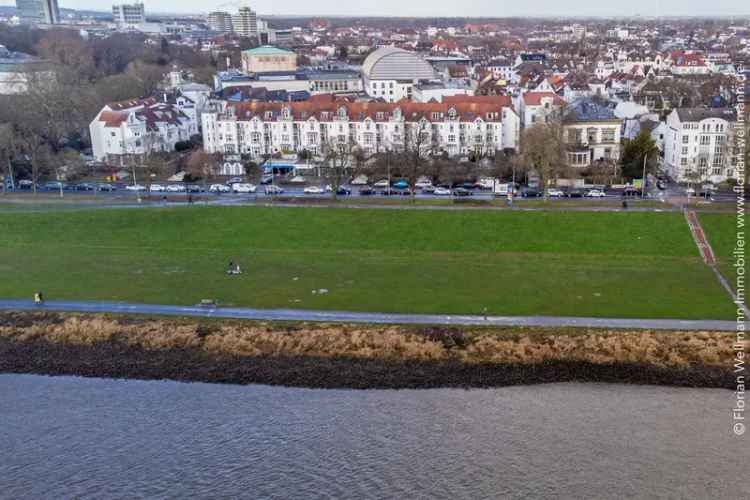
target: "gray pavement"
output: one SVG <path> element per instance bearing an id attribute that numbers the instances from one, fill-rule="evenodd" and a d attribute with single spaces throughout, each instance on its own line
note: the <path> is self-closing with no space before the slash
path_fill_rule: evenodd
<path id="1" fill-rule="evenodd" d="M 710 320 L 611 318 L 537 316 L 490 316 L 427 314 L 398 314 L 292 309 L 263 309 L 226 307 L 165 305 L 99 301 L 68 301 L 60 300 L 48 301 L 41 305 L 35 305 L 32 300 L 6 299 L 0 301 L 0 310 L 28 310 L 144 314 L 265 320 L 338 322 L 355 323 L 390 324 L 474 325 L 495 326 L 583 327 L 643 329 L 716 330 L 737 330 L 735 321 Z"/>

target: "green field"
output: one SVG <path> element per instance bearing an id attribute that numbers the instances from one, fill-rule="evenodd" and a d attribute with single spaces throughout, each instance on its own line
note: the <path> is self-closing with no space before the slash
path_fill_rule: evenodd
<path id="1" fill-rule="evenodd" d="M 631 317 L 732 318 L 732 304 L 708 268 L 702 264 L 681 213 L 540 211 L 530 212 L 472 210 L 364 209 L 195 206 L 191 207 L 83 210 L 57 213 L 7 213 L 0 221 L 0 297 L 28 297 L 39 288 L 50 298 L 119 300 L 159 303 L 196 304 L 201 298 L 213 298 L 225 305 L 310 308 L 390 312 L 447 313 L 482 313 L 520 315 L 525 314 Z M 239 263 L 245 272 L 237 277 L 223 273 L 229 260 Z"/>
<path id="2" fill-rule="evenodd" d="M 736 279 L 736 272 L 734 266 L 735 261 L 732 255 L 737 243 L 737 231 L 738 233 L 736 213 L 699 213 L 699 219 L 701 224 L 714 252 L 719 269 L 726 279 L 734 286 Z M 743 230 L 745 234 L 745 256 L 746 260 L 750 259 L 750 234 L 747 226 Z M 747 218 L 744 222 L 747 224 Z"/>

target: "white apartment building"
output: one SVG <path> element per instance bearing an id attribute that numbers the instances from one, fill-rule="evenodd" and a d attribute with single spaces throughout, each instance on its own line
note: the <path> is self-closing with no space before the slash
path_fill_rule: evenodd
<path id="1" fill-rule="evenodd" d="M 671 112 L 667 119 L 667 130 L 664 146 L 664 164 L 668 175 L 680 183 L 691 180 L 718 183 L 730 178 L 736 178 L 737 152 L 734 142 L 733 128 L 737 118 L 735 110 L 731 108 L 681 108 Z"/>
<path id="2" fill-rule="evenodd" d="M 185 96 L 164 94 L 160 100 L 155 97 L 143 99 L 134 99 L 109 103 L 99 112 L 89 126 L 92 144 L 93 155 L 98 161 L 119 162 L 155 151 L 173 151 L 177 142 L 189 140 L 191 136 L 199 133 L 195 103 Z"/>
<path id="3" fill-rule="evenodd" d="M 445 151 L 450 155 L 463 155 L 471 153 L 490 154 L 503 149 L 518 149 L 519 118 L 511 106 L 500 105 L 499 101 L 491 102 L 464 102 L 422 103 L 351 102 L 344 100 L 322 100 L 302 102 L 274 102 L 252 101 L 233 103 L 222 101 L 216 103 L 217 109 L 202 115 L 202 126 L 205 150 L 209 153 L 248 154 L 256 158 L 264 154 L 300 152 L 306 150 L 316 154 L 321 152 L 326 144 L 335 144 L 347 150 L 356 145 L 366 153 L 400 149 L 417 130 L 427 135 L 427 147 L 434 152 Z"/>
<path id="4" fill-rule="evenodd" d="M 621 122 L 606 105 L 599 104 L 588 98 L 582 98 L 570 104 L 566 110 L 563 122 L 564 139 L 567 144 L 567 154 L 568 164 L 573 167 L 587 167 L 598 161 L 619 161 L 621 150 Z"/>
<path id="5" fill-rule="evenodd" d="M 228 12 L 221 11 L 213 11 L 208 14 L 207 23 L 210 30 L 220 32 L 233 32 L 232 18 Z"/>
<path id="6" fill-rule="evenodd" d="M 240 36 L 252 38 L 258 38 L 258 26 L 256 12 L 248 7 L 240 7 L 235 15 L 232 16 L 232 27 L 234 32 Z"/>
<path id="7" fill-rule="evenodd" d="M 370 54 L 365 60 L 362 67 L 363 79 L 365 92 L 371 97 L 380 98 L 389 102 L 395 102 L 405 98 L 411 99 L 413 88 L 420 80 L 434 80 L 437 76 L 433 68 L 430 64 L 415 53 L 391 46 L 379 48 Z"/>
<path id="8" fill-rule="evenodd" d="M 146 23 L 144 3 L 134 3 L 132 4 L 120 4 L 111 6 L 114 20 L 119 29 L 137 28 L 135 27 Z"/>
<path id="9" fill-rule="evenodd" d="M 566 101 L 554 92 L 543 92 L 531 91 L 523 93 L 517 100 L 517 107 L 521 120 L 521 127 L 525 129 L 539 123 L 548 123 L 552 120 L 560 116 L 562 109 Z"/>

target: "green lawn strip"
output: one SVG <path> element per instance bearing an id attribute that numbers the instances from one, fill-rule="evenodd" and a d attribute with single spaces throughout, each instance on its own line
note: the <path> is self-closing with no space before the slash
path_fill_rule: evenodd
<path id="1" fill-rule="evenodd" d="M 153 303 L 195 304 L 202 298 L 218 299 L 222 305 L 350 310 L 380 312 L 481 314 L 485 306 L 490 314 L 711 318 L 729 317 L 732 310 L 710 271 L 698 259 L 642 257 L 618 264 L 602 256 L 560 256 L 544 254 L 478 254 L 438 255 L 426 253 L 391 255 L 354 251 L 332 254 L 317 252 L 284 253 L 256 251 L 227 253 L 209 250 L 169 250 L 89 249 L 56 247 L 33 252 L 21 247 L 0 249 L 0 270 L 4 277 L 0 286 L 0 297 L 27 297 L 39 288 L 52 298 L 116 300 Z M 243 266 L 243 275 L 230 277 L 223 273 L 226 260 L 231 259 Z"/>
<path id="2" fill-rule="evenodd" d="M 721 272 L 730 284 L 736 291 L 736 276 L 735 259 L 732 254 L 736 248 L 738 231 L 736 213 L 699 213 L 698 216 L 707 238 L 714 252 L 720 272 Z M 750 236 L 747 227 L 738 230 L 745 232 L 744 237 L 746 241 L 745 255 L 746 259 L 750 259 Z"/>
<path id="3" fill-rule="evenodd" d="M 0 219 L 0 231 L 6 243 L 31 245 L 56 244 L 164 249 L 175 248 L 206 248 L 222 250 L 257 249 L 298 251 L 307 249 L 336 251 L 369 250 L 384 252 L 403 251 L 536 253 L 627 256 L 695 256 L 697 252 L 681 213 L 644 213 L 552 211 L 527 212 L 493 211 L 397 210 L 276 207 L 238 207 L 206 206 L 125 210 L 117 209 L 85 210 L 63 213 L 31 213 Z"/>

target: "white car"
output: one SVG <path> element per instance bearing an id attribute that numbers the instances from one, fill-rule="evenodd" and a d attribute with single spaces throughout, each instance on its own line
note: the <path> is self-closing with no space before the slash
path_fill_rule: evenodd
<path id="1" fill-rule="evenodd" d="M 606 197 L 606 195 L 604 191 L 597 189 L 591 189 L 586 193 L 586 197 L 598 198 L 602 198 Z"/>
<path id="2" fill-rule="evenodd" d="M 303 192 L 306 194 L 321 194 L 326 193 L 324 189 L 318 186 L 309 186 L 305 188 L 304 188 Z"/>
<path id="3" fill-rule="evenodd" d="M 138 192 L 145 191 L 145 187 L 141 185 L 135 184 L 133 185 L 129 185 L 125 187 L 126 190 L 131 191 Z"/>
<path id="4" fill-rule="evenodd" d="M 548 189 L 547 193 L 549 197 L 564 197 L 566 193 L 558 189 L 556 189 L 552 188 L 554 189 Z"/>
<path id="5" fill-rule="evenodd" d="M 282 188 L 276 185 L 267 185 L 265 188 L 265 194 L 268 195 L 274 195 L 281 194 L 285 191 Z"/>
<path id="6" fill-rule="evenodd" d="M 185 186 L 181 184 L 171 184 L 166 187 L 166 191 L 169 192 L 184 192 L 185 190 Z"/>
<path id="7" fill-rule="evenodd" d="M 428 180 L 421 180 L 421 179 L 415 184 L 415 188 L 422 189 L 426 187 L 428 188 L 432 186 L 432 182 Z"/>
<path id="8" fill-rule="evenodd" d="M 694 188 L 690 187 L 685 190 L 686 195 L 693 196 L 697 193 L 696 192 Z"/>
<path id="9" fill-rule="evenodd" d="M 257 188 L 255 185 L 247 183 L 236 183 L 232 185 L 232 190 L 236 193 L 255 193 Z"/>
<path id="10" fill-rule="evenodd" d="M 212 184 L 209 188 L 209 192 L 214 193 L 226 193 L 231 191 L 231 189 L 229 186 L 222 184 Z"/>
<path id="11" fill-rule="evenodd" d="M 150 191 L 153 192 L 162 192 L 166 189 L 165 188 L 163 185 L 159 184 L 152 184 L 150 187 Z"/>
<path id="12" fill-rule="evenodd" d="M 433 195 L 444 196 L 450 196 L 452 193 L 450 189 L 443 187 L 438 187 L 434 190 Z"/>
<path id="13" fill-rule="evenodd" d="M 373 185 L 376 188 L 384 188 L 389 187 L 389 183 L 388 180 L 384 179 L 377 182 Z"/>

